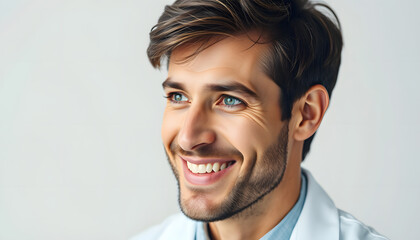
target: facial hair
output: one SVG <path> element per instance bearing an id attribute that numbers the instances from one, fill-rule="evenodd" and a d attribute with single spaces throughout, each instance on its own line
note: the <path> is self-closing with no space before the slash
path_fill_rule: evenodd
<path id="1" fill-rule="evenodd" d="M 255 161 L 255 166 L 252 173 L 239 177 L 229 194 L 221 204 L 210 212 L 203 213 L 197 209 L 188 207 L 185 201 L 182 197 L 182 193 L 180 187 L 179 173 L 166 152 L 168 159 L 177 181 L 179 198 L 178 198 L 181 210 L 186 216 L 192 219 L 205 222 L 211 222 L 218 221 L 237 216 L 238 214 L 246 211 L 248 215 L 252 213 L 252 206 L 278 186 L 283 178 L 287 164 L 288 124 L 284 124 L 276 141 L 266 149 L 261 157 L 256 160 L 257 156 L 253 156 Z M 189 156 L 197 156 L 201 157 L 210 156 L 214 157 L 221 156 L 235 156 L 243 161 L 243 155 L 236 149 L 217 149 L 210 145 L 198 149 L 193 152 L 188 152 L 181 149 L 178 145 L 173 142 L 170 147 L 171 156 L 175 156 L 178 154 Z"/>

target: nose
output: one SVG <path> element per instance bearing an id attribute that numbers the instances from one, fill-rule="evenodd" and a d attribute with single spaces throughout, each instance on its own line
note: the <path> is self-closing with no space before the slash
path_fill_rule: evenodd
<path id="1" fill-rule="evenodd" d="M 178 143 L 181 148 L 186 151 L 192 151 L 203 146 L 210 144 L 214 142 L 216 138 L 215 132 L 211 128 L 209 116 L 210 116 L 209 110 L 207 110 L 199 105 L 195 105 L 197 106 L 192 106 L 187 110 L 185 118 L 183 122 L 180 130 L 178 134 Z"/>

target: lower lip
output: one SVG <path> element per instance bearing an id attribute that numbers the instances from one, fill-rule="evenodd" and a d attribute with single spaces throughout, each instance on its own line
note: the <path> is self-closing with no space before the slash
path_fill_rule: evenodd
<path id="1" fill-rule="evenodd" d="M 216 182 L 228 173 L 229 173 L 233 165 L 225 169 L 218 172 L 205 173 L 201 174 L 197 174 L 193 173 L 189 170 L 187 166 L 187 162 L 184 160 L 182 160 L 183 171 L 185 177 L 188 182 L 194 185 L 208 185 L 212 184 Z"/>

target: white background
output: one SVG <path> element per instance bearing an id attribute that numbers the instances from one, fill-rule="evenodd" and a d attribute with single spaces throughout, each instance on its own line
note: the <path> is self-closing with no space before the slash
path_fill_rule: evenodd
<path id="1" fill-rule="evenodd" d="M 165 158 L 160 138 L 160 126 L 164 101 L 160 85 L 165 76 L 165 71 L 152 70 L 145 53 L 148 43 L 148 33 L 169 1 L 111 1 L 75 0 L 69 1 L 35 0 L 0 0 L 0 240 L 71 239 L 103 240 L 126 239 L 178 211 L 176 184 Z M 420 129 L 419 97 L 420 37 L 420 1 L 338 0 L 328 2 L 336 11 L 342 22 L 345 44 L 341 71 L 330 107 L 312 146 L 312 151 L 304 164 L 320 182 L 338 206 L 392 239 L 417 239 L 420 192 L 419 174 L 420 164 L 418 156 Z"/>

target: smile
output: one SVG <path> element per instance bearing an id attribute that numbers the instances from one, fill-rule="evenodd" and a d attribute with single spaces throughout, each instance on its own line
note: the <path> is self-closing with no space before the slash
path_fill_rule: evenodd
<path id="1" fill-rule="evenodd" d="M 216 173 L 217 172 L 222 171 L 227 168 L 231 166 L 234 162 L 233 161 L 221 163 L 217 162 L 213 163 L 199 164 L 195 164 L 188 161 L 187 162 L 186 160 L 188 169 L 193 173 L 198 174 L 212 173 L 212 172 Z"/>
<path id="2" fill-rule="evenodd" d="M 192 185 L 210 185 L 215 183 L 222 179 L 225 175 L 229 174 L 236 162 L 235 160 L 221 159 L 196 159 L 185 157 L 181 157 L 183 170 L 185 179 Z"/>

